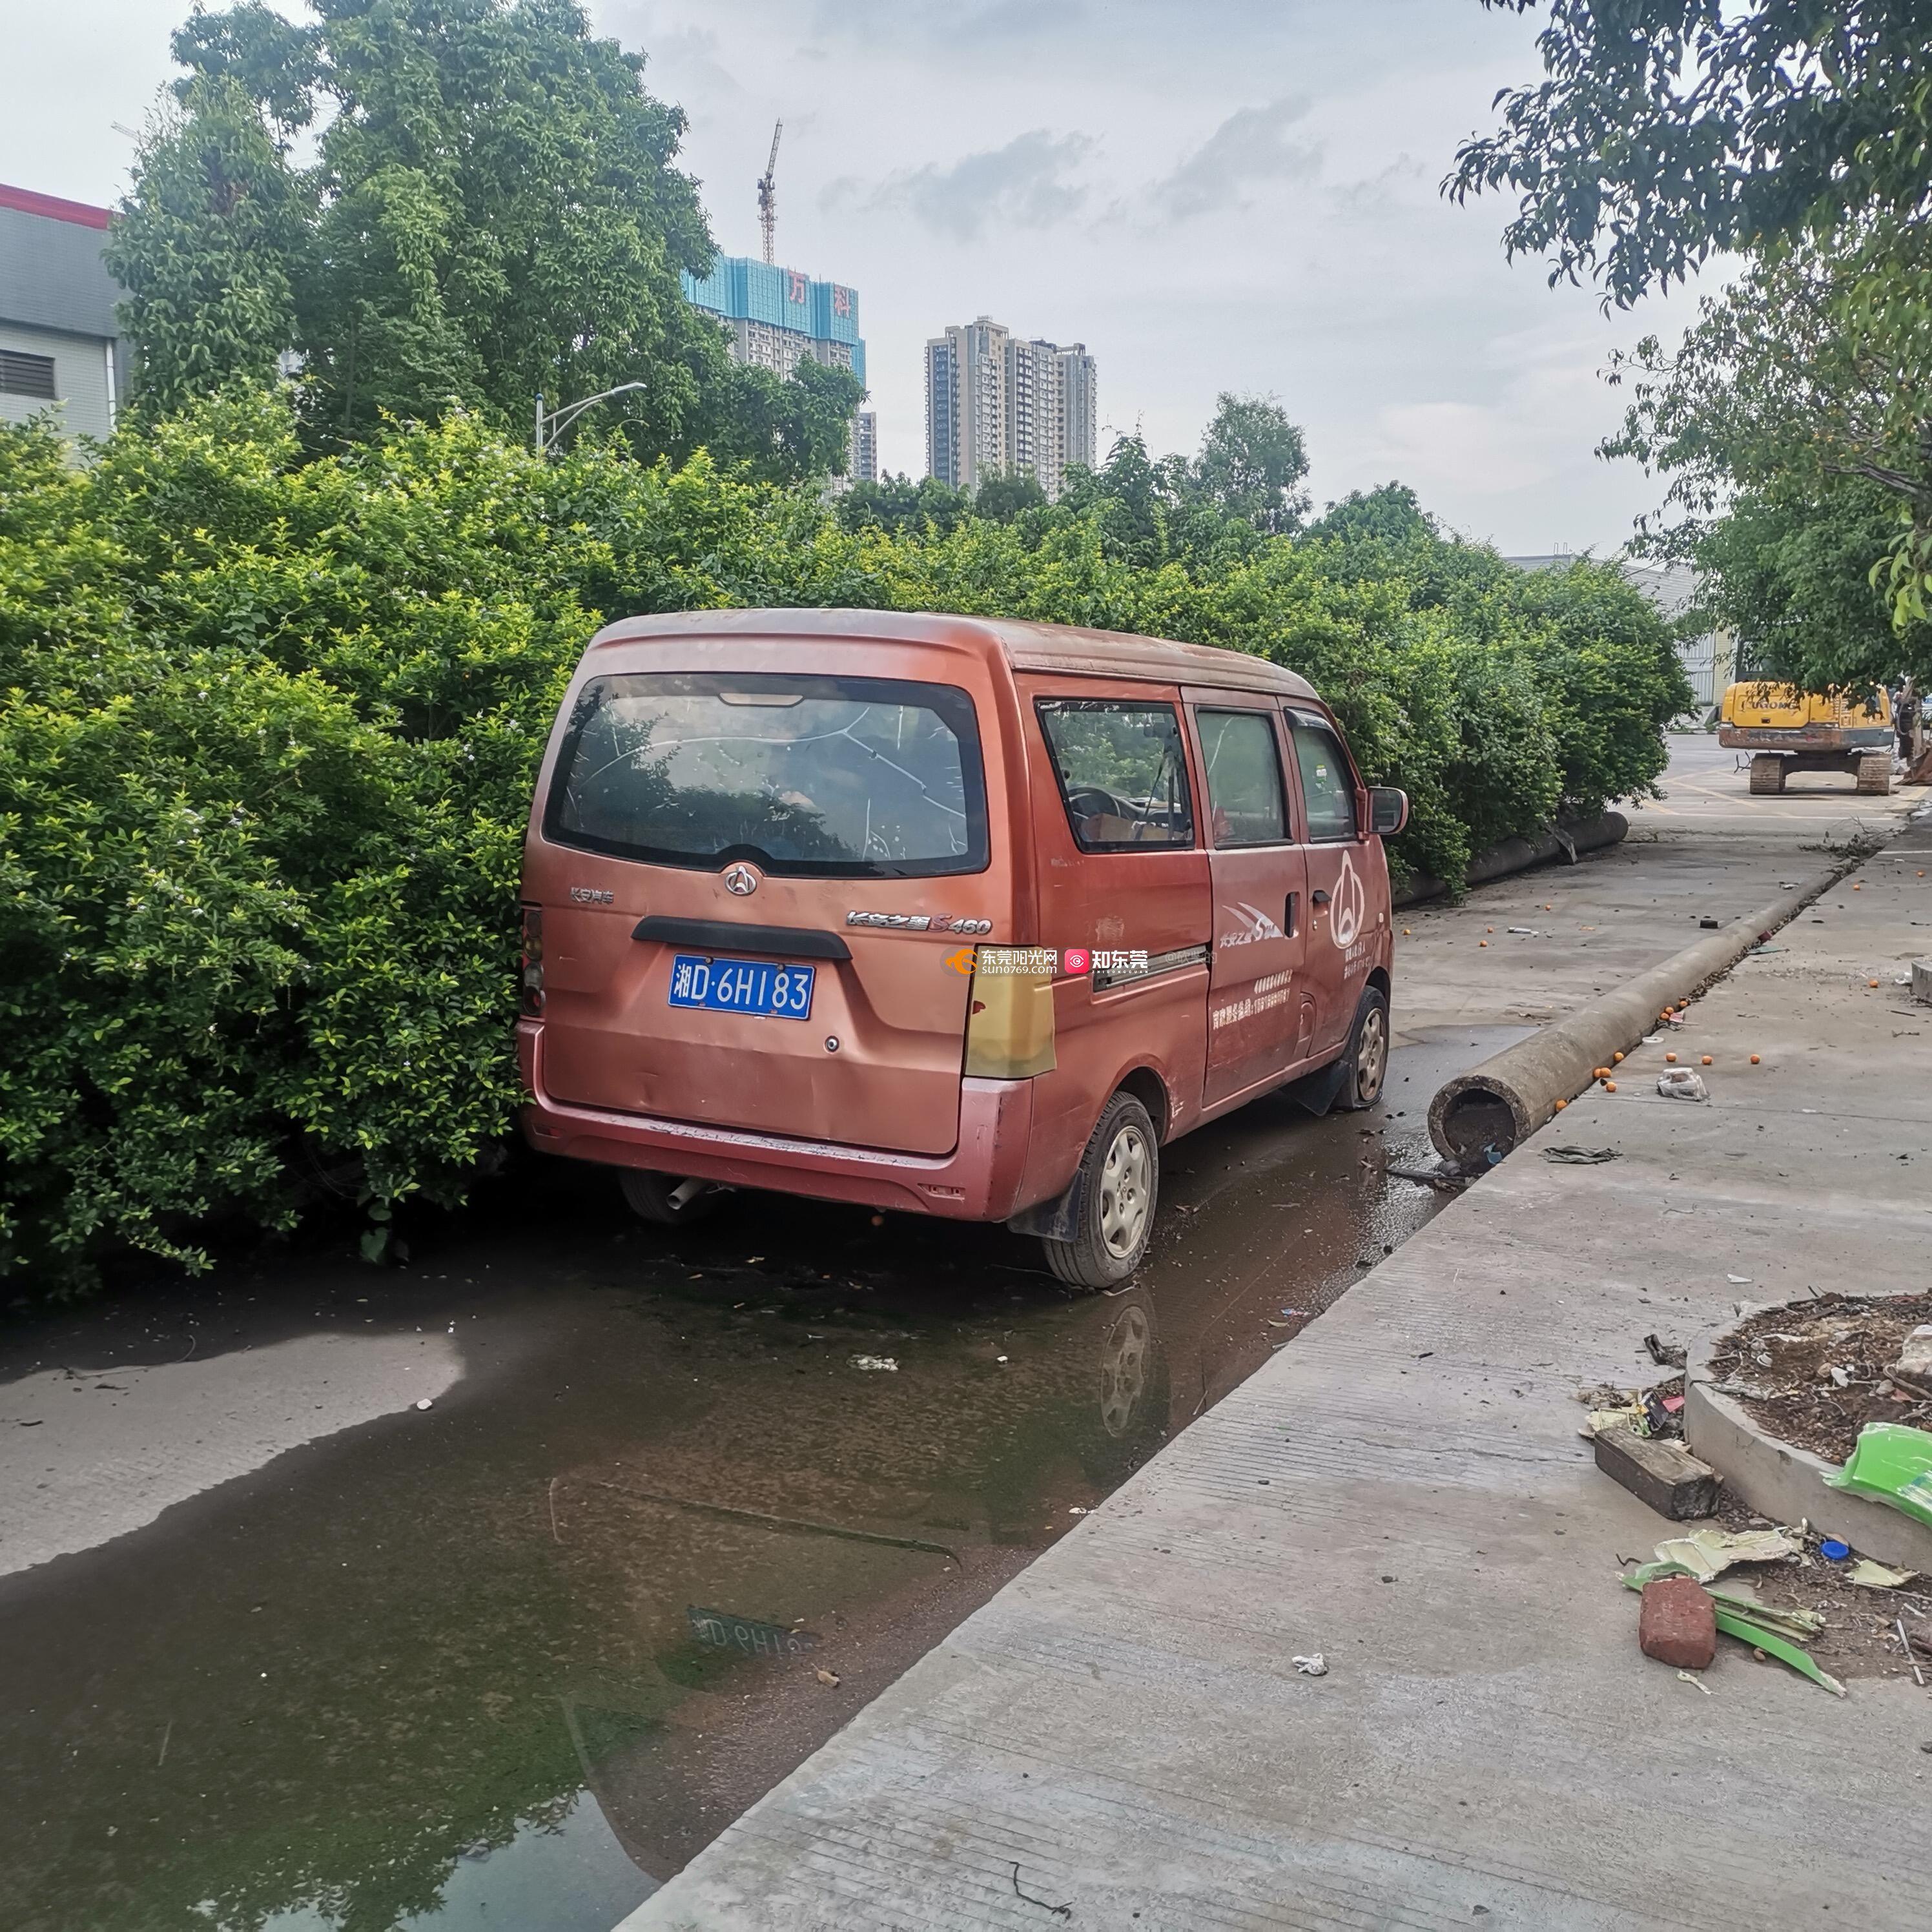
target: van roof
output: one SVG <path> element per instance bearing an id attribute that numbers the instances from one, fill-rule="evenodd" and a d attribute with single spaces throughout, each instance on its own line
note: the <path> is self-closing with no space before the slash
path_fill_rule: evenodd
<path id="1" fill-rule="evenodd" d="M 1215 685 L 1319 701 L 1308 681 L 1286 668 L 1248 652 L 1222 647 L 1074 626 L 937 614 L 852 609 L 787 608 L 711 610 L 628 619 L 608 626 L 593 640 L 593 648 L 702 634 L 861 638 L 976 648 L 987 656 L 1001 651 L 1014 669 L 1098 677 L 1144 677 L 1166 682 Z"/>

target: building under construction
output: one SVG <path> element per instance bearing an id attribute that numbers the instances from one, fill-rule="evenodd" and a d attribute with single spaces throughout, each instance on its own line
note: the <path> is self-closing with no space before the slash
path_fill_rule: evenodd
<path id="1" fill-rule="evenodd" d="M 856 291 L 845 285 L 812 279 L 801 272 L 743 256 L 724 256 L 702 280 L 686 274 L 682 279 L 686 296 L 694 304 L 720 317 L 730 328 L 734 359 L 789 377 L 804 358 L 849 370 L 866 382 L 865 345 L 860 334 Z"/>

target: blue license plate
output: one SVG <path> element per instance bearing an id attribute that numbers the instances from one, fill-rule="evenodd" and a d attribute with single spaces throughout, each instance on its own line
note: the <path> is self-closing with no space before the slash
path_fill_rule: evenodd
<path id="1" fill-rule="evenodd" d="M 811 966 L 677 955 L 672 960 L 668 1003 L 670 1006 L 803 1021 L 809 1017 L 816 969 Z"/>

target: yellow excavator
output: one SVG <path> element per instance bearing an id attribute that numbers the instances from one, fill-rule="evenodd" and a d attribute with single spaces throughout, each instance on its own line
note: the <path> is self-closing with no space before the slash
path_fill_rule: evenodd
<path id="1" fill-rule="evenodd" d="M 1751 752 L 1748 788 L 1754 795 L 1782 794 L 1790 773 L 1808 771 L 1844 772 L 1854 776 L 1858 793 L 1888 794 L 1892 790 L 1894 734 L 1889 698 L 1881 688 L 1873 706 L 1854 704 L 1841 697 L 1809 694 L 1790 684 L 1747 682 L 1731 684 L 1724 694 L 1718 736 L 1720 746 Z"/>

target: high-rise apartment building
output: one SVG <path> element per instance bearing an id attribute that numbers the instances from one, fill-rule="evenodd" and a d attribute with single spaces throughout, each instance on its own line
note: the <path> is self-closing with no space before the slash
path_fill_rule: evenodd
<path id="1" fill-rule="evenodd" d="M 1024 473 L 1035 477 L 1051 501 L 1060 494 L 1068 464 L 1094 466 L 1098 435 L 1096 364 L 1082 344 L 1067 346 L 1016 338 L 1004 326 L 983 316 L 969 325 L 950 327 L 926 344 L 928 473 L 958 488 L 971 490 L 990 476 Z"/>
<path id="2" fill-rule="evenodd" d="M 878 472 L 876 413 L 868 410 L 855 412 L 849 438 L 848 476 L 852 482 L 877 482 Z"/>

